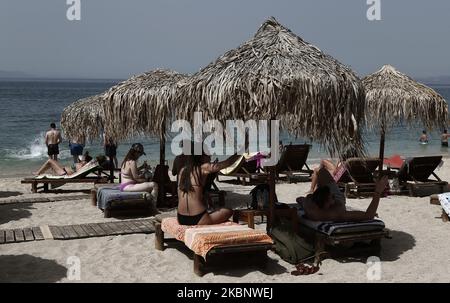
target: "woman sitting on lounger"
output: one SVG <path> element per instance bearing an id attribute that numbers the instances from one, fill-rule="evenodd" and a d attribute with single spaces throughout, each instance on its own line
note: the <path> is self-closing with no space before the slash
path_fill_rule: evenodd
<path id="1" fill-rule="evenodd" d="M 318 172 L 318 187 L 313 194 L 308 195 L 306 198 L 301 197 L 296 200 L 304 208 L 306 217 L 315 221 L 332 221 L 337 222 L 360 221 L 372 220 L 376 215 L 380 199 L 388 183 L 388 179 L 385 175 L 376 183 L 374 196 L 366 211 L 350 211 L 345 208 L 345 199 L 342 200 L 343 195 L 339 195 L 340 192 L 334 180 L 328 170 L 321 168 Z"/>
<path id="2" fill-rule="evenodd" d="M 178 211 L 177 215 L 179 224 L 184 225 L 207 225 L 223 223 L 229 220 L 233 213 L 230 209 L 223 208 L 211 213 L 207 213 L 207 207 L 204 202 L 203 195 L 203 189 L 208 175 L 219 172 L 220 170 L 229 166 L 239 159 L 240 155 L 235 155 L 222 162 L 210 163 L 211 159 L 208 155 L 192 155 L 190 156 L 185 156 L 185 165 L 181 168 L 179 173 L 178 194 L 179 199 L 178 206 Z"/>
<path id="3" fill-rule="evenodd" d="M 145 176 L 139 173 L 139 169 L 137 166 L 137 161 L 141 156 L 145 154 L 143 146 L 139 143 L 134 143 L 131 148 L 125 157 L 122 163 L 121 170 L 121 179 L 120 190 L 126 192 L 149 192 L 156 200 L 158 192 L 158 185 L 154 182 L 146 182 Z"/>
<path id="4" fill-rule="evenodd" d="M 85 156 L 80 156 L 80 160 L 77 164 L 73 164 L 69 167 L 65 167 L 63 166 L 58 162 L 52 159 L 47 160 L 41 167 L 38 171 L 32 173 L 35 175 L 40 175 L 46 172 L 47 170 L 52 169 L 56 175 L 63 176 L 67 175 L 71 175 L 78 171 L 93 159 L 90 157 L 88 152 L 86 151 L 84 155 Z"/>

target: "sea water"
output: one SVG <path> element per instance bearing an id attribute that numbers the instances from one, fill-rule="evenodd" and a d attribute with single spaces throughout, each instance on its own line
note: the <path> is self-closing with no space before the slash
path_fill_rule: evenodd
<path id="1" fill-rule="evenodd" d="M 57 123 L 58 127 L 62 111 L 67 106 L 78 99 L 104 92 L 104 91 L 119 81 L 109 80 L 51 80 L 17 81 L 0 80 L 0 176 L 27 175 L 40 166 L 47 158 L 47 150 L 44 140 L 44 136 L 51 122 Z M 400 154 L 404 156 L 425 155 L 449 155 L 449 149 L 440 147 L 440 130 L 436 130 L 429 133 L 430 141 L 428 145 L 419 145 L 418 140 L 422 130 L 419 126 L 415 128 L 396 127 L 387 132 L 386 140 L 385 155 Z M 121 160 L 133 142 L 142 142 L 147 154 L 145 160 L 154 165 L 158 162 L 159 152 L 159 139 L 146 137 L 144 138 L 134 138 L 120 143 L 118 150 L 119 162 Z M 379 133 L 375 131 L 364 131 L 364 136 L 369 154 L 375 156 L 379 153 Z M 310 162 L 317 162 L 322 158 L 329 158 L 326 149 L 313 142 L 313 148 L 308 158 Z M 60 159 L 63 164 L 70 164 L 71 158 L 67 141 L 65 139 L 60 146 Z M 86 148 L 92 156 L 103 153 L 100 140 L 87 143 Z M 288 134 L 281 132 L 280 137 L 284 144 L 295 143 L 310 143 L 308 139 L 290 137 Z M 450 100 L 450 85 L 431 86 L 437 91 L 448 101 Z M 166 148 L 166 158 L 170 161 L 174 158 L 170 151 L 170 140 L 168 140 Z"/>

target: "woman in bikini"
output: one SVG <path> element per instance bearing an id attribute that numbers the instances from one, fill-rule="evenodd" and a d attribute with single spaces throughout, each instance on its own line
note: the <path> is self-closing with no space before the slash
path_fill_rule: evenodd
<path id="1" fill-rule="evenodd" d="M 222 162 L 210 163 L 210 156 L 204 155 L 194 155 L 192 156 L 185 156 L 185 165 L 181 168 L 179 172 L 178 195 L 179 199 L 177 216 L 179 224 L 184 225 L 207 225 L 223 223 L 229 220 L 233 213 L 230 209 L 223 208 L 211 213 L 207 213 L 207 207 L 204 202 L 203 195 L 203 191 L 208 175 L 219 172 L 220 170 L 229 166 L 239 159 L 240 155 L 235 155 Z"/>
<path id="2" fill-rule="evenodd" d="M 131 148 L 125 157 L 122 163 L 121 170 L 121 179 L 120 190 L 123 192 L 149 192 L 156 200 L 158 192 L 158 185 L 154 182 L 146 182 L 144 175 L 140 174 L 137 165 L 137 161 L 141 156 L 145 154 L 143 146 L 139 143 L 134 143 Z"/>
<path id="3" fill-rule="evenodd" d="M 80 156 L 80 161 L 77 163 L 73 164 L 69 167 L 65 167 L 63 166 L 58 162 L 52 159 L 47 160 L 40 168 L 38 171 L 34 172 L 33 171 L 33 175 L 40 175 L 44 173 L 48 170 L 52 169 L 55 174 L 61 176 L 67 175 L 71 175 L 78 171 L 79 170 L 92 160 L 92 157 L 90 157 L 88 152 L 86 151 L 83 157 Z"/>

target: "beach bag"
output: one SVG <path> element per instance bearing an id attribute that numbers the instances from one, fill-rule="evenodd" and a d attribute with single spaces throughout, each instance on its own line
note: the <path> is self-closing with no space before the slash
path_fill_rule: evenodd
<path id="1" fill-rule="evenodd" d="M 246 206 L 250 209 L 261 210 L 268 209 L 270 204 L 270 188 L 268 184 L 260 184 L 256 186 L 250 191 L 250 195 L 252 196 L 252 201 L 250 206 L 248 205 Z M 275 201 L 274 208 L 277 209 L 285 209 L 290 207 L 288 205 L 283 203 L 279 203 L 276 195 L 275 193 Z"/>
<path id="2" fill-rule="evenodd" d="M 307 242 L 293 231 L 291 224 L 291 222 L 283 218 L 279 218 L 281 219 L 277 220 L 271 230 L 271 236 L 274 242 L 275 251 L 282 259 L 291 264 L 297 264 L 313 257 L 315 253 L 312 245 Z"/>
<path id="3" fill-rule="evenodd" d="M 266 184 L 260 184 L 256 186 L 250 191 L 251 198 L 252 196 L 252 201 L 250 207 L 248 208 L 252 209 L 256 209 L 260 210 L 269 208 L 269 186 Z"/>

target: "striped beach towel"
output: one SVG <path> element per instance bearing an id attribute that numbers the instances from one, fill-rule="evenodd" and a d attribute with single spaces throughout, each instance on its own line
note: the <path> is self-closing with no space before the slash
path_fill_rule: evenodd
<path id="1" fill-rule="evenodd" d="M 265 231 L 255 230 L 245 226 L 230 222 L 214 225 L 185 226 L 178 224 L 177 218 L 167 218 L 162 220 L 161 228 L 165 232 L 169 233 L 179 240 L 183 241 L 188 248 L 192 250 L 195 254 L 199 255 L 206 259 L 206 256 L 210 250 L 217 246 L 247 244 L 273 244 L 272 240 Z"/>
<path id="2" fill-rule="evenodd" d="M 378 219 L 371 220 L 358 222 L 331 222 L 313 221 L 308 219 L 304 217 L 304 211 L 301 209 L 299 209 L 298 214 L 300 221 L 302 224 L 319 232 L 329 235 L 334 235 L 352 233 L 361 232 L 376 231 L 381 230 L 385 228 L 384 222 Z"/>

